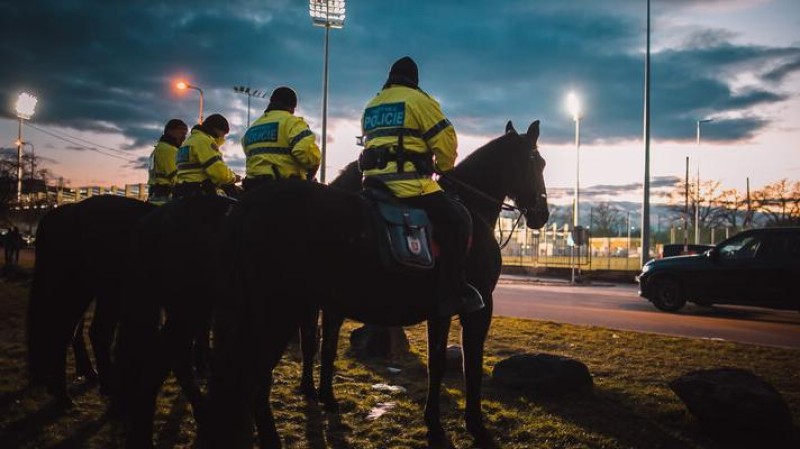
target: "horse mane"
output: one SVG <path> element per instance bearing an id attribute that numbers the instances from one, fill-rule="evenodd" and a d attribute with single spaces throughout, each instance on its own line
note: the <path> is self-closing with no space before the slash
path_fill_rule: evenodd
<path id="1" fill-rule="evenodd" d="M 352 192 L 361 190 L 363 175 L 359 168 L 357 161 L 353 161 L 346 166 L 340 171 L 338 176 L 331 182 L 330 186 L 343 190 Z"/>
<path id="2" fill-rule="evenodd" d="M 520 135 L 513 133 L 507 133 L 492 140 L 474 151 L 459 163 L 455 166 L 455 173 L 459 179 L 468 180 L 482 175 L 480 174 L 490 173 L 499 174 L 503 163 L 507 159 L 508 155 L 498 155 L 498 152 L 506 152 L 513 151 L 517 146 L 512 144 L 508 140 Z"/>

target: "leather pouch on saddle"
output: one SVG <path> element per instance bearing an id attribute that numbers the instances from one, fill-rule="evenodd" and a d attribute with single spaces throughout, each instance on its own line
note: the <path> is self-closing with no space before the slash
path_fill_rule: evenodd
<path id="1" fill-rule="evenodd" d="M 381 263 L 389 270 L 406 274 L 421 274 L 429 272 L 434 266 L 434 259 L 431 248 L 431 224 L 427 215 L 424 210 L 409 207 L 398 202 L 389 194 L 376 189 L 367 188 L 362 194 L 369 204 L 376 232 Z"/>

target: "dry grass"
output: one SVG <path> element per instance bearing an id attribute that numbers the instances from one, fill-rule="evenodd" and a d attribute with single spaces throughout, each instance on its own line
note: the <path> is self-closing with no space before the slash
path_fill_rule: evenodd
<path id="1" fill-rule="evenodd" d="M 689 370 L 724 366 L 750 369 L 774 385 L 789 403 L 797 426 L 800 416 L 800 359 L 798 351 L 722 342 L 669 337 L 520 319 L 495 318 L 488 343 L 483 396 L 487 424 L 503 448 L 728 448 L 711 440 L 693 423 L 681 402 L 665 385 L 668 381 Z M 277 370 L 272 400 L 278 424 L 286 447 L 322 449 L 427 448 L 421 413 L 425 396 L 425 328 L 421 325 L 407 329 L 413 354 L 394 360 L 357 361 L 346 354 L 347 337 L 356 324 L 347 323 L 342 335 L 335 390 L 341 401 L 341 414 L 326 414 L 316 405 L 301 400 L 296 391 L 300 369 L 299 350 L 293 345 Z M 62 412 L 52 407 L 42 391 L 25 391 L 24 315 L 27 290 L 26 284 L 0 281 L 0 448 L 40 448 L 55 447 L 120 448 L 122 425 L 105 417 L 105 403 L 95 390 L 72 386 L 78 407 Z M 493 386 L 489 378 L 493 365 L 507 356 L 523 352 L 545 352 L 577 358 L 588 366 L 595 380 L 595 391 L 590 395 L 565 398 L 525 398 Z M 195 426 L 174 380 L 169 379 L 159 400 L 156 435 L 159 448 L 192 448 Z M 446 376 L 442 405 L 444 423 L 456 448 L 474 447 L 460 417 L 464 404 L 463 385 L 458 375 Z M 372 422 L 365 417 L 376 404 L 395 400 L 397 407 Z M 391 395 L 371 389 L 372 384 L 385 383 L 406 387 L 408 393 Z M 401 374 L 389 374 L 388 365 L 402 369 Z M 451 339 L 457 343 L 458 329 L 456 324 Z"/>

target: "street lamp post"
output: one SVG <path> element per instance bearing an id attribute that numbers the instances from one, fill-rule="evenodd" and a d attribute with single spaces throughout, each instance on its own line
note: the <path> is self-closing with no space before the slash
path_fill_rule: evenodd
<path id="1" fill-rule="evenodd" d="M 22 182 L 22 147 L 24 143 L 22 130 L 23 126 L 23 120 L 29 119 L 34 115 L 36 105 L 38 101 L 37 97 L 23 91 L 18 97 L 16 105 L 16 113 L 19 120 L 17 147 L 18 156 L 17 175 L 17 191 L 16 198 L 18 204 L 21 200 Z"/>
<path id="2" fill-rule="evenodd" d="M 176 83 L 176 87 L 180 90 L 192 89 L 198 91 L 200 96 L 199 109 L 199 115 L 198 124 L 202 124 L 203 120 L 203 114 L 204 94 L 202 89 L 196 86 L 187 83 L 183 81 L 179 81 L 181 82 Z"/>
<path id="3" fill-rule="evenodd" d="M 695 214 L 695 244 L 699 244 L 699 227 L 700 187 L 699 168 L 698 164 L 697 181 L 696 199 Z M 701 139 L 701 124 L 706 123 L 713 121 L 713 119 L 704 119 L 696 121 L 696 143 L 699 150 Z"/>
<path id="4" fill-rule="evenodd" d="M 643 137 L 645 146 L 644 151 L 644 166 L 643 193 L 641 225 L 641 247 L 640 266 L 642 266 L 649 260 L 650 244 L 650 139 L 651 115 L 650 104 L 651 76 L 650 72 L 651 42 L 651 15 L 650 0 L 647 1 L 646 24 L 646 54 L 645 61 L 644 98 Z"/>
<path id="5" fill-rule="evenodd" d="M 322 124 L 320 179 L 321 183 L 325 183 L 326 175 L 327 120 L 328 79 L 329 33 L 330 28 L 343 28 L 345 17 L 345 0 L 309 0 L 309 12 L 314 26 L 325 27 L 324 44 L 323 90 L 322 103 Z"/>
<path id="6" fill-rule="evenodd" d="M 581 105 L 577 96 L 574 92 L 570 92 L 567 97 L 567 105 L 575 124 L 576 167 L 576 177 L 574 194 L 573 215 L 573 228 L 576 232 L 580 232 L 579 227 L 580 220 L 579 215 L 580 163 L 580 121 L 582 117 Z M 573 264 L 572 273 L 572 282 L 575 283 L 575 264 Z M 578 241 L 582 240 L 579 236 Z M 580 248 L 578 253 L 580 255 Z"/>
<path id="7" fill-rule="evenodd" d="M 250 106 L 252 97 L 264 98 L 269 94 L 265 91 L 252 89 L 248 86 L 233 86 L 233 90 L 238 93 L 241 93 L 247 95 L 247 118 L 246 127 L 250 125 Z"/>

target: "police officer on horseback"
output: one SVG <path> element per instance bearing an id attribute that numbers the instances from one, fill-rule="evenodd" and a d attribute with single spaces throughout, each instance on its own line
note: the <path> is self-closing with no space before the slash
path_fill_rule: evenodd
<path id="1" fill-rule="evenodd" d="M 321 156 L 313 133 L 302 117 L 295 116 L 294 112 L 298 102 L 296 92 L 288 87 L 278 87 L 272 92 L 268 106 L 263 115 L 250 126 L 242 139 L 242 144 L 246 158 L 246 176 L 243 182 L 244 189 L 249 190 L 257 186 L 281 179 L 313 179 L 319 167 Z"/>
<path id="2" fill-rule="evenodd" d="M 438 260 L 439 270 L 438 295 L 440 299 L 438 314 L 444 316 L 475 311 L 485 306 L 478 291 L 466 282 L 465 267 L 471 230 L 471 221 L 468 211 L 456 201 L 445 195 L 440 185 L 432 176 L 434 172 L 446 173 L 453 169 L 457 155 L 457 137 L 452 125 L 442 112 L 437 101 L 418 87 L 418 65 L 409 57 L 403 57 L 392 65 L 388 78 L 382 89 L 366 106 L 362 120 L 362 129 L 365 148 L 359 158 L 359 163 L 364 175 L 364 187 L 387 190 L 400 201 L 412 207 L 424 209 L 433 225 L 435 239 L 442 247 L 442 255 Z"/>
<path id="3" fill-rule="evenodd" d="M 148 167 L 148 201 L 155 204 L 163 204 L 171 198 L 177 175 L 176 158 L 178 150 L 185 140 L 188 130 L 186 123 L 179 119 L 171 119 L 166 124 L 162 135 L 150 155 Z"/>
<path id="4" fill-rule="evenodd" d="M 202 195 L 217 195 L 217 188 L 229 191 L 240 178 L 223 161 L 220 148 L 224 143 L 224 137 L 229 133 L 229 123 L 221 114 L 213 114 L 205 119 L 202 124 L 192 128 L 190 136 L 178 150 L 176 158 L 177 172 L 174 190 L 174 196 L 179 197 Z"/>

